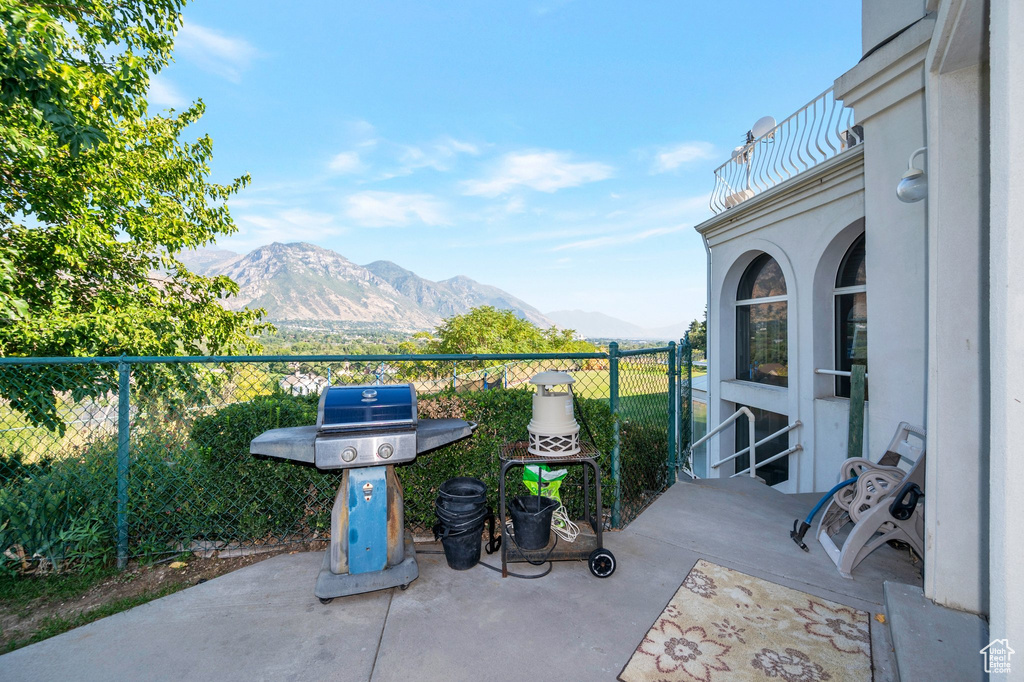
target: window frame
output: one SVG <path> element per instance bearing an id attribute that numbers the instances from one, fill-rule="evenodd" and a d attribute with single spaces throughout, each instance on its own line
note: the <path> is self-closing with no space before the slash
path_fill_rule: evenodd
<path id="1" fill-rule="evenodd" d="M 861 284 L 841 287 L 834 285 L 831 296 L 832 320 L 832 362 L 834 371 L 843 371 L 840 366 L 840 328 L 838 316 L 839 310 L 839 296 L 865 293 L 865 305 L 867 294 L 867 278 L 865 269 L 865 283 Z M 848 400 L 850 398 L 849 391 L 850 377 L 834 376 L 833 393 L 835 397 Z M 847 257 L 860 240 L 866 240 L 866 232 L 861 232 L 850 244 L 843 253 L 832 282 L 837 282 L 847 261 Z M 865 400 L 867 400 L 867 390 L 865 386 Z M 844 395 L 844 384 L 846 389 Z M 865 359 L 865 368 L 867 363 Z"/>
<path id="2" fill-rule="evenodd" d="M 777 258 L 771 254 L 763 251 L 752 258 L 743 269 L 736 287 L 735 300 L 732 306 L 733 313 L 735 344 L 733 355 L 733 361 L 736 380 L 760 386 L 770 386 L 774 388 L 787 389 L 788 383 L 790 362 L 789 345 L 789 284 L 780 264 Z M 782 378 L 786 382 L 782 384 L 756 381 L 748 377 L 740 377 L 739 362 L 741 351 L 741 347 L 739 335 L 740 326 L 739 321 L 739 308 L 772 303 L 786 303 L 786 329 L 785 333 L 786 347 L 786 364 L 787 374 Z M 768 258 L 761 267 L 766 267 L 768 261 L 774 262 L 780 273 L 786 294 L 752 298 L 738 298 L 740 290 L 744 285 L 751 267 L 764 257 Z M 750 356 L 750 349 L 749 344 L 746 348 L 746 354 Z"/>

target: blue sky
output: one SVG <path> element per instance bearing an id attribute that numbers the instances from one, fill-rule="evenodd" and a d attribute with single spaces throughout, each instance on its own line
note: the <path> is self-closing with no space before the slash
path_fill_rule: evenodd
<path id="1" fill-rule="evenodd" d="M 705 302 L 705 252 L 692 226 L 711 216 L 706 203 L 713 186 L 713 172 L 759 116 L 786 117 L 826 88 L 859 59 L 860 5 L 856 0 L 764 2 L 559 0 L 406 2 L 199 0 L 187 6 L 172 65 L 155 77 L 150 93 L 151 107 L 180 107 L 200 96 L 208 106 L 206 115 L 189 133 L 209 132 L 214 140 L 213 179 L 224 181 L 248 171 L 254 182 L 230 204 L 240 231 L 217 246 L 243 252 L 273 241 L 307 241 L 336 250 L 358 264 L 384 258 L 436 281 L 460 274 L 503 288 L 545 312 L 564 308 L 600 311 L 646 327 L 662 326 L 699 317 Z"/>

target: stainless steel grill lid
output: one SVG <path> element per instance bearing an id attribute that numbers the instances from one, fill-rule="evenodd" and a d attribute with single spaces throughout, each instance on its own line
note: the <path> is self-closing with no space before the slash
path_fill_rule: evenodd
<path id="1" fill-rule="evenodd" d="M 320 431 L 341 431 L 394 428 L 415 428 L 417 420 L 416 393 L 412 384 L 383 386 L 343 386 L 327 388 L 321 395 L 316 425 Z"/>

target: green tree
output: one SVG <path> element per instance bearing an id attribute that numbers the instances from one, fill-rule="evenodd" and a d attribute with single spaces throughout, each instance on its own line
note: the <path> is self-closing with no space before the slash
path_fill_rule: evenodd
<path id="1" fill-rule="evenodd" d="M 436 330 L 435 337 L 428 344 L 425 350 L 429 353 L 463 354 L 484 353 L 594 352 L 596 348 L 587 341 L 575 340 L 575 330 L 558 330 L 554 326 L 544 331 L 532 323 L 519 317 L 511 310 L 499 310 L 491 306 L 482 306 L 473 309 L 467 313 L 446 319 Z"/>
<path id="2" fill-rule="evenodd" d="M 223 354 L 254 347 L 252 335 L 261 330 L 262 311 L 227 312 L 217 302 L 238 289 L 227 277 L 204 278 L 189 272 L 177 257 L 182 250 L 204 246 L 236 229 L 227 208 L 227 199 L 249 181 L 245 175 L 225 185 L 209 181 L 212 142 L 207 135 L 189 143 L 179 140 L 185 128 L 199 119 L 204 109 L 200 101 L 179 114 L 150 115 L 146 98 L 150 77 L 168 63 L 184 0 L 75 0 L 69 4 L 0 0 L 0 316 L 0 356 Z M 26 387 L 16 371 L 2 373 L 0 392 L 37 421 L 55 424 L 57 391 L 70 391 L 77 397 L 102 394 L 111 387 L 112 373 L 96 368 L 84 373 L 34 371 L 35 386 Z M 138 373 L 134 380 L 140 388 L 185 378 L 182 369 Z"/>
<path id="3" fill-rule="evenodd" d="M 690 324 L 688 331 L 690 344 L 693 349 L 706 353 L 707 325 L 707 310 L 705 308 L 703 321 L 693 320 Z"/>

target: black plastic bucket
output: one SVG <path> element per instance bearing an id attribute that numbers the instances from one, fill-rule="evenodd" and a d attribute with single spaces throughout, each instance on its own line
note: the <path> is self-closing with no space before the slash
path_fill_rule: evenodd
<path id="1" fill-rule="evenodd" d="M 450 535 L 460 533 L 472 527 L 482 524 L 490 513 L 490 509 L 484 508 L 474 512 L 465 514 L 448 514 L 439 509 L 435 510 L 441 529 L 440 535 Z"/>
<path id="2" fill-rule="evenodd" d="M 434 528 L 435 538 L 441 539 L 447 563 L 453 570 L 466 570 L 475 566 L 480 560 L 482 536 L 485 523 L 490 519 L 491 525 L 492 545 L 494 530 L 493 515 L 486 505 L 486 485 L 478 479 L 467 477 L 456 477 L 446 481 L 441 485 L 438 496 L 435 501 L 435 512 L 439 522 Z"/>
<path id="3" fill-rule="evenodd" d="M 486 485 L 478 479 L 469 477 L 457 477 L 446 480 L 440 487 L 438 499 L 448 502 L 477 503 L 485 501 L 486 497 Z"/>
<path id="4" fill-rule="evenodd" d="M 515 497 L 508 508 L 512 519 L 514 535 L 516 543 L 521 549 L 530 550 L 542 549 L 547 545 L 550 539 L 551 524 L 553 512 L 559 505 L 558 501 L 544 496 L 529 495 Z"/>
<path id="5" fill-rule="evenodd" d="M 470 514 L 480 510 L 486 508 L 486 499 L 482 498 L 478 501 L 469 501 L 453 500 L 439 495 L 435 501 L 435 508 L 440 512 L 451 514 Z"/>
<path id="6" fill-rule="evenodd" d="M 482 534 L 484 526 L 483 520 L 477 526 L 459 534 L 449 535 L 441 539 L 446 560 L 450 568 L 457 570 L 466 570 L 472 568 L 479 562 L 481 555 Z"/>

